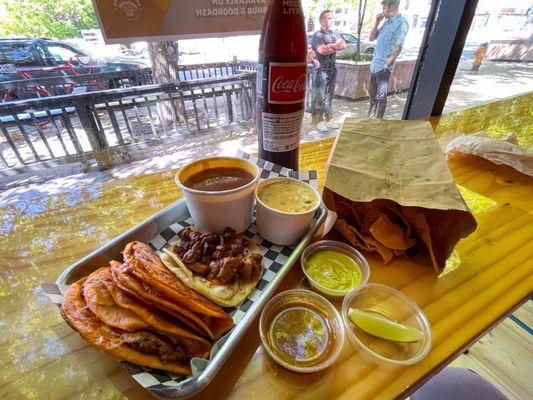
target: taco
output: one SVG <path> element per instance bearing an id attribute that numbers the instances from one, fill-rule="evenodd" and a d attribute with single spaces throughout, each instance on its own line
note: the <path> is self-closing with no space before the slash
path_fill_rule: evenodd
<path id="1" fill-rule="evenodd" d="M 150 246 L 144 243 L 138 242 L 133 242 L 128 244 L 123 252 L 125 263 L 132 268 L 130 270 L 134 276 L 158 290 L 168 298 L 173 300 L 177 304 L 197 314 L 222 319 L 231 319 L 221 308 L 202 296 L 192 290 L 175 277 L 165 266 L 160 258 Z"/>
<path id="2" fill-rule="evenodd" d="M 101 321 L 114 328 L 130 332 L 136 332 L 142 330 L 150 330 L 163 335 L 175 338 L 181 343 L 191 357 L 206 357 L 211 347 L 209 342 L 186 329 L 181 322 L 155 308 L 150 308 L 141 303 L 136 301 L 118 287 L 113 280 L 110 266 L 98 270 L 89 275 L 83 286 L 83 295 L 88 307 Z"/>
<path id="3" fill-rule="evenodd" d="M 103 351 L 116 359 L 148 367 L 174 372 L 181 375 L 191 375 L 190 360 L 192 355 L 188 353 L 187 348 L 178 340 L 146 330 L 134 332 L 128 332 L 111 327 L 99 319 L 88 307 L 83 294 L 83 287 L 86 277 L 70 286 L 64 296 L 61 308 L 61 312 L 67 321 L 85 340 L 98 349 Z"/>
<path id="4" fill-rule="evenodd" d="M 171 249 L 165 249 L 161 259 L 165 265 L 183 283 L 209 299 L 215 303 L 225 307 L 232 307 L 238 305 L 253 291 L 263 274 L 263 257 L 258 246 L 241 234 L 237 234 L 228 227 L 222 235 L 202 233 L 191 227 L 178 232 L 179 241 Z"/>
<path id="5" fill-rule="evenodd" d="M 149 325 L 135 313 L 118 305 L 113 298 L 104 283 L 104 279 L 112 279 L 110 267 L 99 269 L 89 275 L 83 285 L 83 296 L 85 301 L 91 312 L 103 322 L 109 326 L 129 332 L 133 332 L 149 328 Z"/>
<path id="6" fill-rule="evenodd" d="M 169 271 L 167 271 L 177 283 L 169 288 L 156 286 L 156 281 L 149 275 L 140 279 L 138 275 L 142 267 L 140 262 L 132 259 L 128 264 L 111 263 L 111 274 L 118 287 L 134 298 L 148 305 L 173 316 L 196 332 L 211 339 L 218 339 L 234 325 L 230 316 L 221 309 L 217 313 L 216 317 L 204 314 L 198 313 L 198 304 L 194 304 L 194 297 L 199 295 L 187 287 Z M 210 302 L 213 308 L 212 313 L 219 307 Z"/>

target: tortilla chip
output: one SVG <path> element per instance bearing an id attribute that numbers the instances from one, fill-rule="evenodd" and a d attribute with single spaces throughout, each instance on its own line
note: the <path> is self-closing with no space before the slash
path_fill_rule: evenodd
<path id="1" fill-rule="evenodd" d="M 356 247 L 363 250 L 367 249 L 363 240 L 360 240 L 359 236 L 357 235 L 355 230 L 350 229 L 351 227 L 345 219 L 340 218 L 335 221 L 334 226 L 337 230 L 340 233 L 347 239 L 349 243 Z"/>
<path id="2" fill-rule="evenodd" d="M 416 239 L 412 237 L 412 231 L 411 227 L 406 219 L 402 213 L 402 208 L 398 204 L 391 201 L 387 201 L 391 204 L 384 205 L 381 209 L 382 212 L 386 213 L 389 218 L 394 222 L 401 226 L 405 228 L 405 238 L 412 238 L 416 243 Z"/>
<path id="3" fill-rule="evenodd" d="M 367 235 L 362 234 L 355 226 L 349 225 L 344 219 L 338 219 L 335 223 L 336 229 L 354 246 L 362 250 L 378 252 L 384 261 L 385 264 L 389 262 L 394 258 L 394 253 L 376 240 Z"/>
<path id="4" fill-rule="evenodd" d="M 460 238 L 465 237 L 475 229 L 476 223 L 471 214 L 458 210 L 447 210 L 427 209 L 420 207 L 406 207 L 388 199 L 376 199 L 369 202 L 358 202 L 348 200 L 337 194 L 332 192 L 333 203 L 329 205 L 337 212 L 338 219 L 334 226 L 352 245 L 360 249 L 378 252 L 386 263 L 390 262 L 394 257 L 404 256 L 415 262 L 426 265 L 432 265 L 436 272 L 440 273 L 444 270 L 447 259 L 457 244 Z"/>
<path id="5" fill-rule="evenodd" d="M 394 257 L 394 253 L 389 249 L 385 246 L 373 238 L 367 235 L 362 235 L 363 238 L 366 244 L 368 249 L 374 249 L 374 251 L 378 252 L 382 258 L 385 264 L 388 264 Z M 349 228 L 354 229 L 353 226 Z"/>
<path id="6" fill-rule="evenodd" d="M 369 230 L 373 237 L 387 248 L 393 250 L 406 250 L 415 244 L 415 240 L 408 238 L 407 233 L 400 226 L 393 222 L 384 214 L 380 212 L 379 216 L 370 227 Z"/>
<path id="7" fill-rule="evenodd" d="M 82 288 L 85 278 L 71 285 L 65 294 L 62 304 L 61 309 L 62 314 L 70 325 L 88 342 L 94 347 L 105 352 L 116 359 L 130 362 L 135 364 L 157 369 L 169 371 L 182 375 L 190 375 L 191 371 L 189 363 L 164 361 L 154 355 L 142 353 L 127 345 L 126 338 L 130 333 L 117 330 L 105 324 L 94 315 L 87 305 L 83 297 Z"/>
<path id="8" fill-rule="evenodd" d="M 335 202 L 336 209 L 337 215 L 338 213 L 339 218 L 346 219 L 350 219 L 355 218 L 354 209 L 354 207 L 351 202 L 348 201 L 338 196 L 334 196 L 336 203 Z"/>

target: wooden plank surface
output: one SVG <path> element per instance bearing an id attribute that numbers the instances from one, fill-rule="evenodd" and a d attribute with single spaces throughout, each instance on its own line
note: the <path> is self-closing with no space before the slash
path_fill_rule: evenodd
<path id="1" fill-rule="evenodd" d="M 196 398 L 294 398 L 391 399 L 405 396 L 438 370 L 455 358 L 530 295 L 533 287 L 533 181 L 506 167 L 498 167 L 476 158 L 460 158 L 450 161 L 450 167 L 479 223 L 479 230 L 458 246 L 459 263 L 454 271 L 439 279 L 427 268 L 402 261 L 384 267 L 375 257 L 369 257 L 372 282 L 384 283 L 402 290 L 416 301 L 429 317 L 434 332 L 434 345 L 429 357 L 411 368 L 384 368 L 370 362 L 347 342 L 339 362 L 327 371 L 309 375 L 293 374 L 275 365 L 261 349 L 255 324 L 247 333 L 242 343 L 210 387 Z M 50 304 L 39 287 L 44 282 L 51 282 L 68 265 L 175 200 L 181 195 L 173 181 L 174 170 L 160 173 L 115 180 L 79 188 L 66 186 L 52 193 L 44 186 L 21 192 L 2 204 L 0 210 L 1 256 L 0 263 L 0 320 L 2 331 L 0 338 L 0 398 L 107 399 L 121 398 L 136 399 L 150 398 L 149 394 L 137 386 L 114 360 L 89 346 L 63 322 L 56 308 Z M 445 116 L 432 121 L 438 136 L 448 129 L 469 133 L 484 130 L 500 138 L 512 130 L 518 132 L 521 143 L 533 143 L 533 133 L 530 120 L 533 95 L 529 94 Z M 302 145 L 301 167 L 317 169 L 323 184 L 325 166 L 333 141 L 329 139 Z M 295 267 L 284 283 L 282 289 L 302 285 L 302 273 Z M 481 361 L 488 368 L 499 361 L 488 356 Z M 494 347 L 506 347 L 495 340 Z"/>
<path id="2" fill-rule="evenodd" d="M 451 366 L 471 369 L 486 379 L 499 389 L 510 399 L 526 400 L 533 398 L 533 383 L 531 383 L 531 376 L 533 347 L 531 335 L 525 330 L 508 318 L 491 331 L 469 349 L 468 354 L 463 355 L 453 362 Z"/>

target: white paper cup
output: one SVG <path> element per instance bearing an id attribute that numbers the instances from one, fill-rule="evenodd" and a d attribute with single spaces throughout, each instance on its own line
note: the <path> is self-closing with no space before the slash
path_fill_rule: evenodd
<path id="1" fill-rule="evenodd" d="M 202 231 L 213 233 L 222 233 L 226 227 L 230 227 L 238 233 L 244 232 L 251 224 L 253 219 L 253 213 L 254 193 L 260 174 L 258 166 L 242 158 L 230 157 L 211 157 L 197 160 L 183 167 L 176 175 L 176 182 L 182 191 L 191 215 L 197 228 Z M 184 185 L 188 178 L 204 170 L 222 167 L 233 167 L 242 169 L 254 175 L 253 181 L 239 188 L 222 191 L 205 191 L 192 189 Z"/>
<path id="2" fill-rule="evenodd" d="M 256 202 L 257 206 L 256 223 L 258 232 L 260 236 L 272 243 L 280 245 L 291 245 L 295 243 L 305 235 L 314 216 L 321 203 L 321 197 L 317 190 L 303 182 L 288 178 L 282 177 L 267 179 L 258 184 L 255 191 Z M 297 213 L 292 213 L 280 211 L 267 206 L 258 196 L 260 189 L 267 185 L 278 182 L 288 180 L 295 180 L 301 184 L 306 185 L 315 193 L 317 201 L 315 207 L 308 211 Z"/>

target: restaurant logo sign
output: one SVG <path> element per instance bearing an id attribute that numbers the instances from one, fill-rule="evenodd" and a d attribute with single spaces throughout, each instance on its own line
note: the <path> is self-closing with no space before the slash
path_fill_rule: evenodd
<path id="1" fill-rule="evenodd" d="M 172 40 L 236 35 L 257 34 L 261 32 L 264 17 L 267 11 L 270 0 L 92 0 L 104 38 L 107 44 L 119 44 L 140 41 L 151 41 Z"/>
<path id="2" fill-rule="evenodd" d="M 142 0 L 113 0 L 113 5 L 116 11 L 120 12 L 125 19 L 129 21 L 132 21 L 138 18 L 139 14 L 142 10 Z"/>

